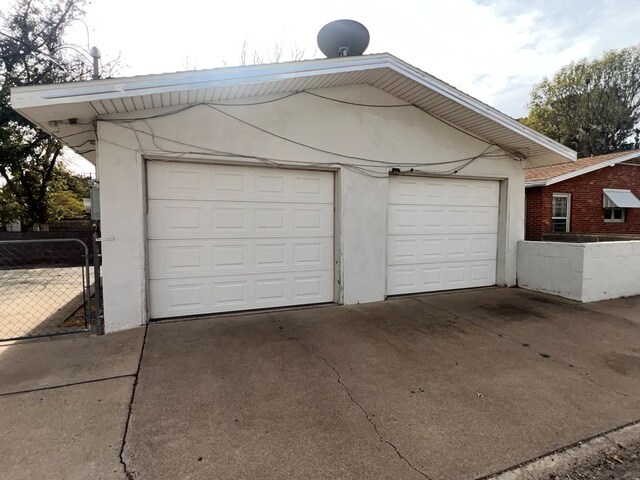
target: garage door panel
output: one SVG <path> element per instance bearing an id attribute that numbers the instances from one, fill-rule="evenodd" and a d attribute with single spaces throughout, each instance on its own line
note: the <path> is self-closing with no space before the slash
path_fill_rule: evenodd
<path id="1" fill-rule="evenodd" d="M 272 202 L 267 206 L 262 202 L 225 202 L 153 200 L 149 202 L 148 221 L 148 235 L 150 239 L 181 238 L 275 237 L 294 236 L 299 237 L 333 235 L 333 208 L 331 204 L 278 203 Z"/>
<path id="2" fill-rule="evenodd" d="M 427 235 L 441 233 L 495 233 L 498 226 L 498 207 L 445 207 L 389 205 L 388 227 L 389 235 L 404 234 Z"/>
<path id="3" fill-rule="evenodd" d="M 389 187 L 387 259 L 387 294 L 399 294 L 445 290 L 495 284 L 499 203 L 499 183 L 494 181 L 440 178 L 410 177 L 391 177 Z"/>
<path id="4" fill-rule="evenodd" d="M 434 263 L 450 261 L 483 260 L 495 260 L 497 244 L 497 234 L 451 235 L 411 236 L 393 236 L 388 238 L 388 263 L 393 264 Z"/>
<path id="5" fill-rule="evenodd" d="M 333 298 L 333 282 L 331 277 L 322 272 L 315 273 L 303 272 L 291 275 L 263 274 L 248 276 L 231 276 L 209 277 L 194 279 L 160 279 L 150 283 L 150 294 L 152 298 L 150 313 L 152 318 L 164 318 L 178 316 L 202 314 L 213 312 L 226 312 L 291 305 L 300 305 L 326 302 L 328 298 Z"/>
<path id="6" fill-rule="evenodd" d="M 419 177 L 391 177 L 389 188 L 389 203 L 399 205 L 418 205 L 459 206 L 463 205 L 472 206 L 497 206 L 499 202 L 499 189 L 495 187 L 496 182 L 482 180 L 429 178 Z"/>
<path id="7" fill-rule="evenodd" d="M 328 172 L 265 169 L 242 166 L 216 166 L 212 169 L 212 165 L 170 162 L 153 162 L 148 169 L 148 198 L 153 199 L 223 201 L 256 201 L 332 203 L 334 194 L 333 189 L 332 174 Z"/>
<path id="8" fill-rule="evenodd" d="M 491 260 L 461 262 L 445 262 L 430 264 L 390 266 L 388 270 L 388 294 L 393 295 L 421 292 L 426 292 L 483 286 L 495 284 L 495 261 Z"/>
<path id="9" fill-rule="evenodd" d="M 238 274 L 248 274 L 271 272 L 290 272 L 314 270 L 329 270 L 333 268 L 333 237 L 307 239 L 293 238 L 269 239 L 238 239 L 233 241 L 218 239 L 202 239 L 196 242 L 189 240 L 157 240 L 149 243 L 150 257 L 154 259 L 149 265 L 149 279 L 182 277 L 186 275 L 199 276 Z"/>

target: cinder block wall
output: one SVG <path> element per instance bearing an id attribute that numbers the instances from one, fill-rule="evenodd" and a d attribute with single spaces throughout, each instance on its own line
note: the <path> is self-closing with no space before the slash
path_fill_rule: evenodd
<path id="1" fill-rule="evenodd" d="M 554 193 L 571 193 L 571 204 L 570 233 L 597 233 L 640 234 L 640 209 L 627 209 L 625 222 L 619 223 L 605 223 L 603 213 L 603 188 L 629 189 L 640 199 L 640 166 L 617 164 L 546 187 L 535 187 L 526 189 L 526 240 L 537 241 L 542 239 L 542 234 L 551 232 L 552 200 Z"/>
<path id="2" fill-rule="evenodd" d="M 588 302 L 636 295 L 640 295 L 640 241 L 588 243 L 539 242 L 523 241 L 518 243 L 518 286 L 529 289 L 557 295 L 577 301 Z"/>
<path id="3" fill-rule="evenodd" d="M 525 241 L 518 244 L 518 286 L 529 289 L 557 295 L 574 300 L 582 301 L 582 297 L 584 277 L 584 248 L 586 244 L 574 244 L 554 242 L 533 242 Z"/>

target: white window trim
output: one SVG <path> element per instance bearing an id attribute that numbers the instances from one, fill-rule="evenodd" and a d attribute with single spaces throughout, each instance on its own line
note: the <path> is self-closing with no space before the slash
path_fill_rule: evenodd
<path id="1" fill-rule="evenodd" d="M 570 232 L 570 228 L 571 206 L 571 194 L 567 193 L 553 193 L 552 200 L 552 221 L 555 219 L 566 219 L 566 224 L 565 233 Z M 557 197 L 567 198 L 567 217 L 557 217 L 553 216 L 553 200 Z"/>
<path id="2" fill-rule="evenodd" d="M 604 223 L 623 223 L 625 222 L 626 212 L 626 208 L 614 207 L 612 208 L 604 208 L 606 214 L 606 211 L 620 210 L 622 211 L 622 215 L 621 219 L 613 219 L 615 218 L 607 219 L 603 213 Z"/>

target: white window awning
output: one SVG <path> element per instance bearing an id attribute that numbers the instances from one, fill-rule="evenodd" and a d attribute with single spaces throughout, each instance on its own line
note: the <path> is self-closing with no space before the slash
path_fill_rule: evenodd
<path id="1" fill-rule="evenodd" d="M 603 189 L 604 197 L 604 202 L 603 204 L 604 208 L 640 208 L 640 201 L 630 190 L 624 189 Z"/>

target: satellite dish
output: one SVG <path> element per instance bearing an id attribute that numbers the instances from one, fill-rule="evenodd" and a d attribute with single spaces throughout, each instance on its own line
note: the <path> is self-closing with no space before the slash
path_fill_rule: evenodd
<path id="1" fill-rule="evenodd" d="M 318 46 L 323 53 L 329 58 L 362 55 L 368 46 L 370 37 L 367 28 L 359 22 L 353 20 L 343 19 L 331 22 L 322 27 L 318 34 L 317 39 Z"/>

